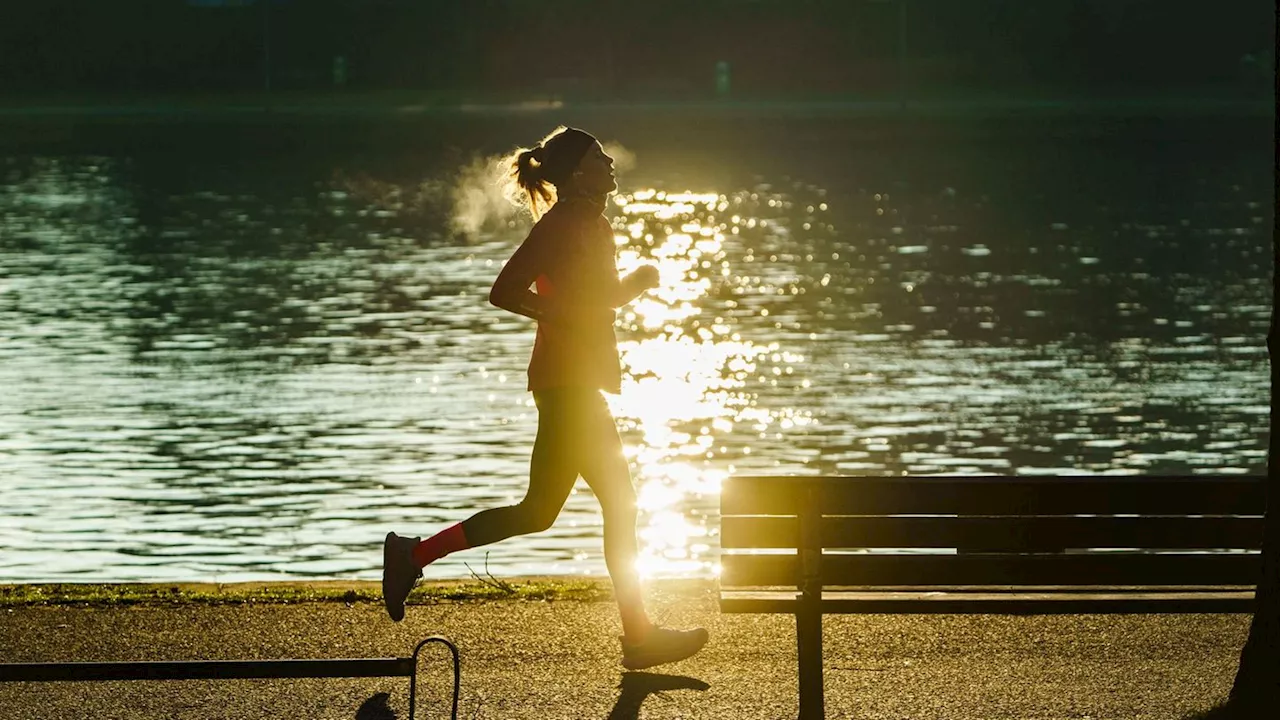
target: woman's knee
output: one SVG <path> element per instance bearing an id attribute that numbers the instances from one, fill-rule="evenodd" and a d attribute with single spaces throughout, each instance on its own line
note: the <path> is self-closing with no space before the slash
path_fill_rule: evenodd
<path id="1" fill-rule="evenodd" d="M 599 463 L 583 476 L 596 495 L 605 513 L 617 511 L 634 513 L 637 505 L 637 497 L 627 463 L 624 459 Z"/>
<path id="2" fill-rule="evenodd" d="M 559 514 L 560 507 L 544 503 L 526 501 L 514 506 L 520 519 L 518 524 L 521 529 L 521 534 L 535 533 L 545 531 L 553 525 Z"/>
<path id="3" fill-rule="evenodd" d="M 628 481 L 625 485 L 617 483 L 606 492 L 597 492 L 597 497 L 600 503 L 603 516 L 607 522 L 618 521 L 634 521 L 638 511 L 637 497 L 635 492 Z"/>

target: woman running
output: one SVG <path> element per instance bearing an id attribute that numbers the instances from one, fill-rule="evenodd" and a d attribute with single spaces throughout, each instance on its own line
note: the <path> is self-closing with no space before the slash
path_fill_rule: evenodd
<path id="1" fill-rule="evenodd" d="M 637 555 L 635 494 L 615 422 L 601 392 L 620 393 L 621 371 L 614 329 L 617 309 L 658 285 L 658 271 L 646 265 L 622 279 L 617 272 L 613 229 L 603 213 L 608 196 L 617 190 L 612 159 L 593 136 L 581 130 L 561 126 L 532 149 L 519 149 L 510 157 L 511 179 L 537 223 L 498 275 L 489 297 L 492 305 L 537 321 L 537 333 L 527 376 L 539 416 L 526 497 L 515 505 L 484 510 L 422 541 L 389 533 L 385 538 L 382 589 L 388 613 L 395 622 L 404 618 L 404 603 L 425 566 L 451 553 L 550 528 L 579 476 L 583 477 L 599 500 L 604 518 L 604 556 L 622 618 L 622 666 L 635 670 L 684 659 L 696 653 L 709 640 L 706 629 L 676 630 L 654 626 L 644 610 L 642 589 L 635 566 Z"/>

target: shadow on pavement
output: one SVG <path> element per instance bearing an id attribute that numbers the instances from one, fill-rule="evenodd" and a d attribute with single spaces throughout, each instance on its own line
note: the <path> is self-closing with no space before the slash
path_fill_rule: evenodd
<path id="1" fill-rule="evenodd" d="M 693 677 L 642 672 L 627 672 L 622 675 L 620 686 L 621 694 L 606 720 L 638 720 L 641 706 L 644 700 L 648 695 L 670 690 L 692 690 L 705 691 L 710 687 L 708 683 Z"/>
<path id="2" fill-rule="evenodd" d="M 363 702 L 356 712 L 355 720 L 396 720 L 396 715 L 389 707 L 389 694 L 381 691 Z"/>
<path id="3" fill-rule="evenodd" d="M 1182 718 L 1182 720 L 1261 720 L 1265 717 L 1274 716 L 1274 707 L 1269 712 L 1255 703 L 1237 702 L 1223 703 L 1208 710 Z"/>
<path id="4" fill-rule="evenodd" d="M 619 687 L 620 695 L 606 720 L 638 720 L 642 703 L 649 695 L 672 690 L 693 690 L 704 691 L 711 687 L 708 683 L 693 677 L 642 672 L 627 672 L 622 675 Z M 363 702 L 355 714 L 355 720 L 397 720 L 397 714 L 389 707 L 389 693 L 382 692 L 374 695 Z"/>

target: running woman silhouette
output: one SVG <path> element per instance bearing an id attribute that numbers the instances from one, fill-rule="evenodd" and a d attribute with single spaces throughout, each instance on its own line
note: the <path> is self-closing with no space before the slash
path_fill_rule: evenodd
<path id="1" fill-rule="evenodd" d="M 617 272 L 613 229 L 603 213 L 608 196 L 617 190 L 612 159 L 593 135 L 578 129 L 560 126 L 532 149 L 519 149 L 508 158 L 513 195 L 525 202 L 537 223 L 500 272 L 488 297 L 493 305 L 537 321 L 536 338 L 527 374 L 538 412 L 538 430 L 532 453 L 527 494 L 519 504 L 487 509 L 424 540 L 388 533 L 385 540 L 382 588 L 386 610 L 395 622 L 404 618 L 405 600 L 426 566 L 448 554 L 547 529 L 554 523 L 579 475 L 583 477 L 600 502 L 604 520 L 604 556 L 622 618 L 622 666 L 633 671 L 693 656 L 709 640 L 706 629 L 675 630 L 654 625 L 645 612 L 642 587 L 637 572 L 636 497 L 615 421 L 601 392 L 620 393 L 621 371 L 614 329 L 616 310 L 659 284 L 657 268 L 645 265 L 622 279 Z"/>

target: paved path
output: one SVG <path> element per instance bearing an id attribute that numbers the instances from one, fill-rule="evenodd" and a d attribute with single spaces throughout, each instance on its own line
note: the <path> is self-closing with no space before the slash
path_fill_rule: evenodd
<path id="1" fill-rule="evenodd" d="M 656 615 L 672 625 L 705 624 L 713 641 L 697 658 L 656 670 L 663 675 L 625 675 L 618 664 L 616 611 L 610 602 L 487 601 L 411 606 L 405 623 L 392 624 L 376 604 L 204 605 L 112 607 L 21 607 L 0 609 L 0 659 L 11 662 L 94 660 L 229 659 L 292 657 L 376 657 L 408 655 L 419 638 L 438 632 L 454 638 L 463 652 L 463 692 L 460 717 L 490 720 L 542 719 L 793 718 L 796 711 L 795 629 L 789 616 L 721 615 L 710 592 L 655 590 L 652 605 Z M 1248 627 L 1247 615 L 1030 617 L 970 616 L 833 616 L 825 623 L 827 717 L 900 719 L 1185 718 L 1226 698 Z M 272 681 L 162 681 L 83 683 L 0 684 L 0 718 L 11 720 L 81 718 L 299 718 L 377 720 L 407 717 L 407 680 L 388 678 Z M 447 665 L 439 649 L 423 667 L 428 687 L 417 717 L 446 718 Z M 680 688 L 648 693 L 662 684 Z"/>

